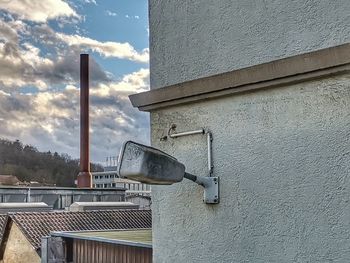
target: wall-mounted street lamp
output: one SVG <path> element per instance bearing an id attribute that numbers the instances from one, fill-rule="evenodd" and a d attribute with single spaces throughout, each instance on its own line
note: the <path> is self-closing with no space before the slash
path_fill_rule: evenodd
<path id="1" fill-rule="evenodd" d="M 162 151 L 155 148 L 130 141 L 124 143 L 119 156 L 117 172 L 118 171 L 120 177 L 141 182 L 146 184 L 165 185 L 170 185 L 174 183 L 181 182 L 184 177 L 204 187 L 204 197 L 203 201 L 207 204 L 219 204 L 219 177 L 206 177 L 193 175 L 185 172 L 185 166 L 175 158 Z"/>

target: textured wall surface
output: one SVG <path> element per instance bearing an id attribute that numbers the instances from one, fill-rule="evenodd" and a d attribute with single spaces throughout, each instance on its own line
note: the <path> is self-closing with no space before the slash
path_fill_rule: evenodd
<path id="1" fill-rule="evenodd" d="M 20 230 L 14 222 L 11 227 L 11 228 L 7 242 L 5 245 L 3 260 L 4 263 L 40 263 L 40 258 L 36 251 Z"/>
<path id="2" fill-rule="evenodd" d="M 221 178 L 221 203 L 217 205 L 206 205 L 202 203 L 202 189 L 186 179 L 181 183 L 170 186 L 152 187 L 153 208 L 153 247 L 155 263 L 176 262 L 252 262 L 256 263 L 277 262 L 349 262 L 350 254 L 350 76 L 341 76 L 318 80 L 267 90 L 159 110 L 151 114 L 152 144 L 173 155 L 186 164 L 188 171 L 198 175 L 206 175 L 206 139 L 200 135 L 163 141 L 159 140 L 172 123 L 176 123 L 178 132 L 202 127 L 209 128 L 213 133 L 214 139 L 213 143 L 214 175 Z"/>
<path id="3" fill-rule="evenodd" d="M 247 0 L 185 0 L 181 1 L 159 0 L 150 0 L 150 7 L 151 88 L 158 88 L 164 86 L 262 63 L 277 59 L 345 43 L 350 41 L 350 5 L 349 0 L 328 1 L 324 0 L 310 0 L 306 1 L 294 0 L 271 0 L 267 1 Z"/>

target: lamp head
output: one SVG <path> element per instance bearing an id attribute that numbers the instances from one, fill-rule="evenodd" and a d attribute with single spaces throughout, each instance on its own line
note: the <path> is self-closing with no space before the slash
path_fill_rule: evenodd
<path id="1" fill-rule="evenodd" d="M 118 166 L 117 170 L 120 177 L 148 184 L 163 185 L 168 185 L 182 181 L 185 174 L 185 166 L 173 157 L 160 150 L 131 141 L 128 141 L 124 143 L 119 155 Z"/>

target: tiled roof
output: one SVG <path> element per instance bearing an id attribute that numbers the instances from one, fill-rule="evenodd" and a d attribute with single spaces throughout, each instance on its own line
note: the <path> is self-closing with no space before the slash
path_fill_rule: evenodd
<path id="1" fill-rule="evenodd" d="M 2 216 L 0 213 L 0 243 L 1 245 L 2 238 L 4 234 L 6 226 L 7 220 L 8 220 L 8 216 L 4 214 Z"/>
<path id="2" fill-rule="evenodd" d="M 41 238 L 49 235 L 50 232 L 55 231 L 72 231 L 95 230 L 129 229 L 150 228 L 152 227 L 151 210 L 107 210 L 105 211 L 68 212 L 34 212 L 9 214 L 10 218 L 15 222 L 35 249 L 40 249 L 41 245 Z"/>

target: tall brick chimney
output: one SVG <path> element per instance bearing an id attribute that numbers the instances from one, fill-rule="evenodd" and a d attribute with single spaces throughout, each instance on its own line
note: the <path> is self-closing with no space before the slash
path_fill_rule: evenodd
<path id="1" fill-rule="evenodd" d="M 89 142 L 89 54 L 81 54 L 80 57 L 80 172 L 77 179 L 77 184 L 78 188 L 92 188 L 92 179 L 90 171 Z"/>

